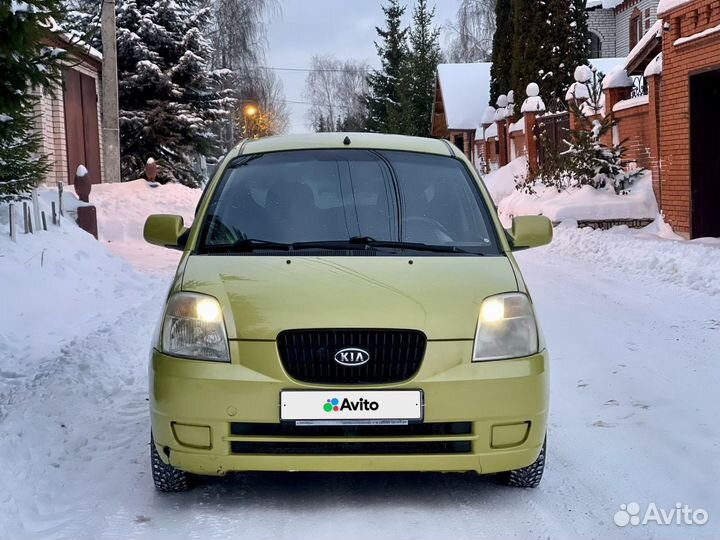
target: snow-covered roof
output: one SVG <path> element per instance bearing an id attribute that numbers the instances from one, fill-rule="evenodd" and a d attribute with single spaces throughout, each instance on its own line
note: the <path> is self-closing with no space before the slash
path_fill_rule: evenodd
<path id="1" fill-rule="evenodd" d="M 588 61 L 590 66 L 603 73 L 606 74 L 610 73 L 615 67 L 619 66 L 623 66 L 625 62 L 625 58 L 617 57 L 609 58 L 591 59 Z"/>
<path id="2" fill-rule="evenodd" d="M 474 130 L 481 121 L 488 106 L 490 93 L 490 63 L 471 63 L 467 64 L 440 64 L 437 69 L 448 129 L 453 130 Z"/>
<path id="3" fill-rule="evenodd" d="M 648 52 L 648 48 L 652 47 L 652 42 L 661 38 L 663 30 L 663 19 L 658 19 L 653 25 L 642 37 L 629 53 L 625 61 L 624 66 L 627 69 L 634 69 L 637 65 L 638 61 L 642 60 Z"/>
<path id="4" fill-rule="evenodd" d="M 588 0 L 586 4 L 586 9 L 591 9 L 599 7 L 603 9 L 612 9 L 616 7 L 624 1 L 622 0 Z"/>
<path id="5" fill-rule="evenodd" d="M 691 0 L 660 0 L 657 9 L 657 16 L 659 17 L 663 15 L 693 1 Z"/>
<path id="6" fill-rule="evenodd" d="M 663 53 L 661 52 L 649 63 L 644 72 L 644 77 L 649 77 L 655 75 L 661 75 L 663 68 Z"/>

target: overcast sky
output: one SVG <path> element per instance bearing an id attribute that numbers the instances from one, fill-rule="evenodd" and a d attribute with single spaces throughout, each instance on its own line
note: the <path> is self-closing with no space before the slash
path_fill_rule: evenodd
<path id="1" fill-rule="evenodd" d="M 374 43 L 377 38 L 375 26 L 383 26 L 384 17 L 381 8 L 382 0 L 281 0 L 282 14 L 272 20 L 268 29 L 268 42 L 269 48 L 267 62 L 269 66 L 280 68 L 307 68 L 313 55 L 333 55 L 340 59 L 351 59 L 365 60 L 374 66 L 378 64 Z M 307 73 L 299 72 L 277 71 L 284 84 L 285 93 L 287 101 L 306 101 L 303 94 Z M 308 105 L 288 103 L 291 119 L 290 133 L 308 132 L 306 116 Z M 429 5 L 436 4 L 436 22 L 441 25 L 454 18 L 460 0 L 430 0 Z M 406 15 L 409 21 L 413 0 L 404 0 L 409 5 Z M 445 46 L 444 37 L 441 44 Z"/>

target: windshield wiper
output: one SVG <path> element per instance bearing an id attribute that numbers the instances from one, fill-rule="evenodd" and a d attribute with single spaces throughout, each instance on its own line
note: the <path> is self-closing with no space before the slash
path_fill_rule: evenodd
<path id="1" fill-rule="evenodd" d="M 479 255 L 483 255 L 450 245 L 437 245 L 421 243 L 392 241 L 377 240 L 371 237 L 365 236 L 351 237 L 349 241 L 352 244 L 357 244 L 375 248 L 393 248 L 442 253 L 457 253 Z"/>
<path id="2" fill-rule="evenodd" d="M 212 244 L 204 246 L 204 251 L 211 253 L 234 253 L 251 252 L 259 249 L 268 250 L 288 251 L 292 248 L 292 244 L 268 241 L 264 240 L 243 238 L 231 244 L 220 244 L 214 245 Z"/>

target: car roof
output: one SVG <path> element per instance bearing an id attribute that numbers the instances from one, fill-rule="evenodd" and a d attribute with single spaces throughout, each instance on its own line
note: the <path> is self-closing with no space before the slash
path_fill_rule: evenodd
<path id="1" fill-rule="evenodd" d="M 244 141 L 232 152 L 237 155 L 243 155 L 294 150 L 327 149 L 354 149 L 397 150 L 449 156 L 458 156 L 459 150 L 445 140 L 409 136 L 369 133 L 311 133 L 303 134 L 270 137 Z"/>

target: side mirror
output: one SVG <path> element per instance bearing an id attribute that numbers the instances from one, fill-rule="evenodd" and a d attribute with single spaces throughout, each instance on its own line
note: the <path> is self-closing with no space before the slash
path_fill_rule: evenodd
<path id="1" fill-rule="evenodd" d="M 184 221 L 182 216 L 158 214 L 149 216 L 146 221 L 144 227 L 144 238 L 148 243 L 173 249 L 184 250 L 184 235 L 188 230 L 184 225 Z"/>
<path id="2" fill-rule="evenodd" d="M 553 235 L 553 227 L 551 222 L 546 216 L 522 216 L 513 218 L 512 228 L 508 231 L 513 251 L 542 246 L 548 244 L 552 241 Z"/>

